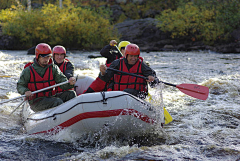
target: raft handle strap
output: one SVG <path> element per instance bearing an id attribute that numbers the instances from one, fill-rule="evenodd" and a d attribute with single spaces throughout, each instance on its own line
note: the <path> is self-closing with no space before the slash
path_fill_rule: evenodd
<path id="1" fill-rule="evenodd" d="M 104 103 L 102 104 L 107 104 L 107 98 L 105 98 L 105 92 L 103 91 L 102 90 L 101 94 L 103 98 L 102 102 Z"/>

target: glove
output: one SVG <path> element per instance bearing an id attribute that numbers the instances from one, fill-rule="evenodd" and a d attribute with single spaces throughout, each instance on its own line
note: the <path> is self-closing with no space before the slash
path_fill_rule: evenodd
<path id="1" fill-rule="evenodd" d="M 149 84 L 151 88 L 153 88 L 157 86 L 160 82 L 160 81 L 156 76 L 154 80 L 155 81 L 150 82 Z"/>

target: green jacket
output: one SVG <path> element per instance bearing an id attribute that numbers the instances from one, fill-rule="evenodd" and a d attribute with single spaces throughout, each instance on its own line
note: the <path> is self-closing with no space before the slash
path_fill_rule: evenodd
<path id="1" fill-rule="evenodd" d="M 45 67 L 41 67 L 38 63 L 34 57 L 34 62 L 32 65 L 32 66 L 41 77 L 43 77 L 48 67 L 52 66 L 52 70 L 53 76 L 54 79 L 57 84 L 60 83 L 64 82 L 68 80 L 66 76 L 62 73 L 58 66 L 53 63 L 52 59 L 51 58 L 49 64 Z M 22 95 L 24 95 L 26 91 L 29 91 L 28 86 L 28 84 L 30 80 L 30 68 L 28 67 L 26 67 L 22 72 L 20 76 L 20 78 L 17 83 L 17 91 Z M 60 86 L 58 86 L 64 90 L 66 90 L 74 87 L 74 85 L 71 85 L 69 83 L 65 84 Z M 35 98 L 35 99 L 28 102 L 31 104 L 36 100 L 40 98 Z"/>

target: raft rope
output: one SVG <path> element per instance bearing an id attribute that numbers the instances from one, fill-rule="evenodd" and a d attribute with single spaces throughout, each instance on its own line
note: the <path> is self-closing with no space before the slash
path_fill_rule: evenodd
<path id="1" fill-rule="evenodd" d="M 104 103 L 102 104 L 107 104 L 107 98 L 105 96 L 105 92 L 103 91 L 101 91 L 101 94 L 103 98 L 102 102 Z"/>
<path id="2" fill-rule="evenodd" d="M 101 100 L 97 100 L 99 101 L 85 102 L 81 102 L 77 103 L 71 107 L 67 110 L 59 113 L 56 113 L 51 116 L 46 117 L 38 119 L 28 118 L 27 119 L 27 120 L 31 120 L 36 121 L 47 119 L 53 117 L 53 118 L 57 115 L 59 115 L 67 112 L 74 108 L 76 106 L 80 104 L 92 103 L 103 102 L 105 101 Z M 105 100 L 113 98 L 115 98 L 123 96 L 128 95 L 141 103 L 148 108 L 145 108 L 150 111 L 153 111 L 153 108 L 151 104 L 144 101 L 139 98 L 136 97 L 130 94 L 126 93 L 119 95 L 106 98 L 105 99 Z"/>

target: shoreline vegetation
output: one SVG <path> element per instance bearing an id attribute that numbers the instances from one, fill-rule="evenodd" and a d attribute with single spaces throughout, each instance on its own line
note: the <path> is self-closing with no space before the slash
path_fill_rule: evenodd
<path id="1" fill-rule="evenodd" d="M 235 48 L 231 51 L 235 53 L 240 52 L 240 2 L 236 0 L 200 0 L 196 1 L 188 0 L 175 0 L 171 1 L 159 0 L 115 0 L 62 0 L 62 5 L 60 8 L 58 0 L 32 0 L 30 10 L 28 0 L 10 0 L 8 1 L 0 0 L 0 49 L 21 50 L 25 50 L 30 48 L 41 42 L 46 42 L 52 46 L 60 44 L 70 49 L 87 50 L 99 50 L 113 39 L 118 41 L 127 40 L 133 43 L 139 44 L 139 47 L 146 51 L 151 51 L 160 50 L 164 51 L 173 50 L 180 50 L 184 51 L 191 50 L 210 50 L 224 52 L 228 48 Z M 135 22 L 147 21 L 147 24 L 139 23 Z M 218 49 L 218 46 L 224 46 L 224 49 Z M 137 34 L 142 31 L 141 37 Z"/>

